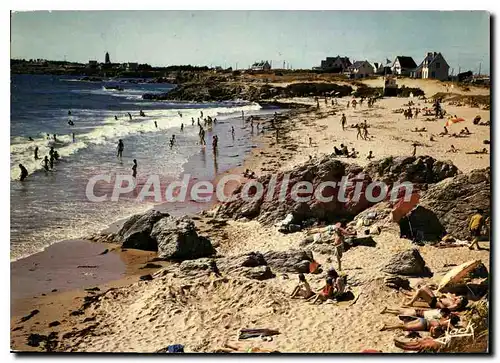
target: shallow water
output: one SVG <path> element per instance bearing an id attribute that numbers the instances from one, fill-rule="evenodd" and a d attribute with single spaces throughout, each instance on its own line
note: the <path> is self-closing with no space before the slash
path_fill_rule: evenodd
<path id="1" fill-rule="evenodd" d="M 32 254 L 57 241 L 84 236 L 102 229 L 116 220 L 147 209 L 156 204 L 153 200 L 139 202 L 131 198 L 122 198 L 117 202 L 108 201 L 99 203 L 90 202 L 85 193 L 89 178 L 101 174 L 114 176 L 118 174 L 130 175 L 133 158 L 138 162 L 138 184 L 144 183 L 149 175 L 156 174 L 167 180 L 177 180 L 186 169 L 197 179 L 211 180 L 216 174 L 241 163 L 246 152 L 252 148 L 250 129 L 242 129 L 241 110 L 247 115 L 265 112 L 259 105 L 245 102 L 212 103 L 160 102 L 143 101 L 140 96 L 146 92 L 166 92 L 174 86 L 166 84 L 139 84 L 121 83 L 122 92 L 105 90 L 102 83 L 80 82 L 62 77 L 48 76 L 14 75 L 12 79 L 11 132 L 11 258 L 16 259 Z M 207 146 L 203 149 L 198 143 L 198 126 L 191 126 L 191 118 L 198 119 L 201 110 L 205 116 L 217 117 L 218 123 L 206 134 Z M 34 145 L 39 146 L 39 155 L 42 159 L 53 145 L 62 157 L 51 172 L 44 172 L 40 161 L 33 158 Z M 183 214 L 198 210 L 204 207 L 191 203 L 177 203 L 171 207 L 173 213 Z M 215 133 L 219 138 L 219 152 L 215 160 L 212 153 L 211 140 Z M 23 164 L 30 174 L 24 182 L 19 182 L 19 163 Z M 116 157 L 117 140 L 122 139 L 125 146 L 122 160 Z M 57 143 L 47 139 L 46 134 L 57 134 Z M 176 144 L 170 149 L 168 140 L 176 134 Z M 235 138 L 231 137 L 230 126 L 235 126 Z M 139 117 L 139 110 L 143 110 L 147 117 Z M 74 122 L 74 126 L 68 125 L 68 118 Z M 184 131 L 180 131 L 180 124 L 184 122 Z M 72 139 L 71 132 L 75 132 L 75 143 Z M 127 112 L 134 117 L 130 121 Z M 36 141 L 28 141 L 29 135 Z"/>

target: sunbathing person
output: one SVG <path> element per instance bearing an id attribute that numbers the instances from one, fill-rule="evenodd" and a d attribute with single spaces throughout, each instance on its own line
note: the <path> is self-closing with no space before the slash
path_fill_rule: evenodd
<path id="1" fill-rule="evenodd" d="M 326 284 L 320 292 L 316 294 L 315 298 L 312 300 L 312 304 L 316 304 L 318 302 L 322 303 L 323 302 L 333 297 L 334 293 L 333 279 L 329 277 L 328 277 L 326 281 Z"/>
<path id="2" fill-rule="evenodd" d="M 299 279 L 299 283 L 294 289 L 291 295 L 291 298 L 301 297 L 305 299 L 309 299 L 316 294 L 311 290 L 310 286 L 305 277 L 303 273 L 298 274 Z"/>
<path id="3" fill-rule="evenodd" d="M 450 152 L 455 153 L 459 150 L 455 148 L 454 145 L 451 145 L 450 149 L 445 152 Z"/>
<path id="4" fill-rule="evenodd" d="M 485 148 L 481 149 L 483 150 L 478 151 L 478 150 L 471 152 L 466 152 L 466 154 L 488 154 L 488 150 Z"/>
<path id="5" fill-rule="evenodd" d="M 438 319 L 434 319 L 428 320 L 424 318 L 418 318 L 409 322 L 400 324 L 389 325 L 383 324 L 379 331 L 394 330 L 400 329 L 406 331 L 431 331 L 435 335 L 442 335 L 437 332 L 444 332 L 442 328 L 447 328 L 450 324 L 453 326 L 457 325 L 461 319 L 456 315 L 452 315 L 449 319 L 444 318 Z"/>
<path id="6" fill-rule="evenodd" d="M 466 135 L 470 135 L 471 134 L 467 127 L 465 127 L 464 130 Z"/>
<path id="7" fill-rule="evenodd" d="M 384 314 L 389 314 L 398 315 L 402 318 L 416 317 L 423 318 L 428 320 L 445 318 L 449 318 L 451 312 L 448 308 L 436 309 L 410 308 L 388 308 L 386 307 L 379 313 Z"/>
<path id="8" fill-rule="evenodd" d="M 440 136 L 448 135 L 448 130 L 446 126 L 444 126 L 444 132 L 439 133 Z"/>
<path id="9" fill-rule="evenodd" d="M 328 278 L 331 278 L 333 281 L 333 286 L 334 290 L 332 294 L 332 298 L 338 298 L 342 296 L 345 293 L 346 287 L 345 281 L 343 276 L 339 276 L 339 275 L 335 269 L 331 268 L 327 273 Z"/>
<path id="10" fill-rule="evenodd" d="M 438 299 L 433 292 L 429 287 L 424 285 L 425 286 L 420 287 L 408 302 L 403 302 L 403 306 L 411 307 L 416 301 L 420 299 L 426 302 L 432 309 L 436 308 L 440 309 L 447 308 L 451 311 L 456 311 L 464 309 L 468 303 L 468 301 L 465 297 L 461 296 L 457 296 L 453 294 L 441 295 Z"/>

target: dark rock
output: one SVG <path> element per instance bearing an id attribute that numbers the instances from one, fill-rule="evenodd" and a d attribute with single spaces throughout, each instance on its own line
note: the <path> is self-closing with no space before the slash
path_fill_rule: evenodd
<path id="1" fill-rule="evenodd" d="M 72 311 L 70 314 L 70 316 L 77 316 L 82 315 L 85 313 L 81 310 L 74 310 L 76 311 Z"/>
<path id="2" fill-rule="evenodd" d="M 109 249 L 105 249 L 102 253 L 99 254 L 102 255 L 103 255 L 108 253 L 109 251 Z"/>
<path id="3" fill-rule="evenodd" d="M 19 327 L 15 327 L 15 328 L 11 330 L 14 331 L 22 330 L 24 328 L 21 326 L 17 326 Z"/>
<path id="4" fill-rule="evenodd" d="M 154 225 L 163 218 L 168 217 L 169 213 L 164 213 L 154 210 L 150 210 L 142 214 L 137 214 L 129 218 L 124 224 L 117 234 L 116 239 L 121 243 L 123 248 L 131 248 L 152 251 L 156 251 L 159 249 L 155 239 L 150 236 Z"/>
<path id="5" fill-rule="evenodd" d="M 41 345 L 39 344 L 45 341 L 46 341 L 47 337 L 46 335 L 42 335 L 35 333 L 33 333 L 29 335 L 27 339 L 27 345 L 34 347 L 37 347 Z"/>
<path id="6" fill-rule="evenodd" d="M 153 278 L 151 274 L 147 274 L 147 275 L 140 276 L 139 280 L 140 279 L 142 281 L 149 281 L 153 280 Z"/>
<path id="7" fill-rule="evenodd" d="M 148 263 L 146 264 L 139 269 L 143 269 L 158 268 L 162 268 L 164 266 L 157 264 L 152 263 Z"/>
<path id="8" fill-rule="evenodd" d="M 90 321 L 94 321 L 97 319 L 94 317 L 88 317 L 84 319 L 83 322 L 83 323 L 92 322 Z"/>
<path id="9" fill-rule="evenodd" d="M 197 234 L 196 228 L 194 222 L 190 219 L 186 217 L 180 218 L 166 217 L 157 222 L 151 232 L 151 237 L 157 242 L 158 250 L 158 257 L 171 260 L 180 260 L 193 259 L 210 256 L 214 254 L 215 250 L 208 239 Z"/>
<path id="10" fill-rule="evenodd" d="M 180 272 L 189 275 L 194 276 L 198 276 L 210 274 L 211 272 L 219 274 L 219 271 L 216 263 L 214 260 L 207 258 L 201 258 L 194 260 L 187 260 L 182 262 L 179 267 Z"/>
<path id="11" fill-rule="evenodd" d="M 382 271 L 388 273 L 397 275 L 414 276 L 429 276 L 430 272 L 425 263 L 425 262 L 417 249 L 410 249 L 405 251 L 397 253 L 391 257 L 389 261 L 382 269 Z"/>
<path id="12" fill-rule="evenodd" d="M 33 316 L 37 315 L 40 311 L 37 309 L 30 311 L 30 314 L 29 314 L 25 316 L 20 319 L 20 322 L 24 322 L 32 318 Z"/>
<path id="13" fill-rule="evenodd" d="M 59 321 L 54 321 L 50 323 L 49 324 L 48 326 L 50 327 L 54 327 L 57 326 L 61 324 Z"/>
<path id="14" fill-rule="evenodd" d="M 53 289 L 53 290 L 50 291 L 52 292 L 57 292 L 58 290 L 57 289 Z"/>
<path id="15" fill-rule="evenodd" d="M 314 261 L 313 256 L 311 251 L 299 250 L 292 250 L 294 249 L 286 251 L 269 251 L 264 253 L 263 256 L 268 265 L 274 271 L 282 273 L 309 273 L 309 266 L 310 262 Z"/>
<path id="16" fill-rule="evenodd" d="M 400 290 L 398 289 L 410 290 L 410 284 L 409 279 L 398 276 L 389 276 L 391 277 L 386 277 L 384 280 L 385 285 L 391 288 Z"/>
<path id="17" fill-rule="evenodd" d="M 218 260 L 218 264 L 224 273 L 239 276 L 245 277 L 250 279 L 263 280 L 275 277 L 263 256 L 260 252 L 252 252 L 244 254 L 222 258 Z"/>
<path id="18" fill-rule="evenodd" d="M 94 287 L 92 288 L 86 288 L 85 291 L 90 292 L 100 291 L 100 288 L 98 287 Z"/>
<path id="19" fill-rule="evenodd" d="M 238 272 L 239 272 L 240 275 L 250 279 L 260 280 L 264 280 L 272 278 L 276 277 L 275 276 L 275 275 L 271 270 L 269 266 L 257 266 L 255 267 L 244 267 L 240 268 Z"/>
<path id="20" fill-rule="evenodd" d="M 446 233 L 446 230 L 437 216 L 432 210 L 426 208 L 422 205 L 419 205 L 411 210 L 408 215 L 402 218 L 399 223 L 400 229 L 400 238 L 407 238 L 415 242 L 434 241 L 440 241 Z"/>
<path id="21" fill-rule="evenodd" d="M 448 234 L 459 239 L 468 239 L 470 236 L 468 230 L 468 223 L 471 216 L 475 213 L 477 208 L 482 209 L 485 218 L 491 215 L 491 171 L 489 167 L 485 169 L 474 170 L 469 173 L 457 175 L 451 179 L 443 181 L 430 187 L 422 196 L 420 200 L 420 205 L 433 212 Z"/>

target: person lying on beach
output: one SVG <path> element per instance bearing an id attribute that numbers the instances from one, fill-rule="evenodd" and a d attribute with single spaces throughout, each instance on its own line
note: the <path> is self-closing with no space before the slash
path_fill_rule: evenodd
<path id="1" fill-rule="evenodd" d="M 415 132 L 427 132 L 427 129 L 425 127 L 418 129 L 420 128 L 415 127 L 415 129 L 410 131 Z"/>
<path id="2" fill-rule="evenodd" d="M 489 121 L 479 122 L 478 125 L 483 126 L 490 126 L 490 121 L 488 120 Z"/>
<path id="3" fill-rule="evenodd" d="M 451 312 L 448 308 L 436 309 L 410 308 L 390 308 L 384 307 L 384 309 L 379 313 L 384 314 L 400 315 L 398 316 L 403 317 L 413 317 L 424 318 L 428 320 L 445 318 L 449 318 Z"/>
<path id="4" fill-rule="evenodd" d="M 456 311 L 463 310 L 466 306 L 468 304 L 468 300 L 463 296 L 457 296 L 454 294 L 450 294 L 442 295 L 438 298 L 428 286 L 424 285 L 418 289 L 413 296 L 406 293 L 404 293 L 412 298 L 408 301 L 403 301 L 403 307 L 411 307 L 416 301 L 421 300 L 425 302 L 433 309 L 437 308 L 440 309 L 447 308 L 451 311 Z"/>
<path id="5" fill-rule="evenodd" d="M 448 135 L 448 130 L 446 126 L 444 126 L 444 131 L 438 134 L 441 136 Z"/>
<path id="6" fill-rule="evenodd" d="M 455 153 L 459 150 L 455 148 L 454 145 L 451 145 L 450 149 L 445 152 L 450 152 Z"/>
<path id="7" fill-rule="evenodd" d="M 471 152 L 467 152 L 464 154 L 488 154 L 488 150 L 486 148 L 482 148 L 484 149 L 478 151 L 478 150 Z"/>
<path id="8" fill-rule="evenodd" d="M 303 297 L 301 298 L 308 299 L 315 295 L 315 293 L 311 290 L 310 286 L 305 277 L 303 273 L 298 274 L 299 282 L 298 284 L 294 289 L 290 296 L 292 298 Z"/>
<path id="9" fill-rule="evenodd" d="M 349 153 L 348 149 L 346 145 L 341 144 L 341 148 L 342 152 L 343 155 L 348 156 L 349 154 Z"/>
<path id="10" fill-rule="evenodd" d="M 445 329 L 450 325 L 455 326 L 459 323 L 460 319 L 457 315 L 453 315 L 448 319 L 444 318 L 438 319 L 434 319 L 428 320 L 424 318 L 418 318 L 409 322 L 400 324 L 389 325 L 385 324 L 380 328 L 380 331 L 392 330 L 396 330 L 400 329 L 406 331 L 430 331 L 432 336 L 435 337 L 439 336 L 443 334 Z"/>

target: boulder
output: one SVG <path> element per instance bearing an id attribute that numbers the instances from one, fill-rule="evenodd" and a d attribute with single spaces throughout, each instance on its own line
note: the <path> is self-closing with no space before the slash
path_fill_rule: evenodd
<path id="1" fill-rule="evenodd" d="M 166 217 L 157 222 L 151 232 L 151 237 L 157 242 L 158 250 L 158 257 L 162 259 L 173 260 L 185 260 L 211 256 L 216 252 L 210 241 L 206 238 L 197 234 L 196 228 L 194 222 L 190 219 L 186 217 L 178 218 L 170 217 Z"/>
<path id="2" fill-rule="evenodd" d="M 446 231 L 453 236 L 462 240 L 470 238 L 468 230 L 468 224 L 471 216 L 475 213 L 477 208 L 482 209 L 484 214 L 485 218 L 491 215 L 491 171 L 489 167 L 484 169 L 474 170 L 466 174 L 461 174 L 454 177 L 431 186 L 422 196 L 420 201 L 420 205 L 433 212 Z"/>
<path id="3" fill-rule="evenodd" d="M 240 275 L 250 279 L 261 280 L 259 281 L 273 278 L 275 277 L 275 275 L 272 271 L 269 266 L 256 266 L 258 267 L 248 268 L 242 268 L 238 271 Z"/>
<path id="4" fill-rule="evenodd" d="M 157 251 L 158 247 L 156 241 L 150 235 L 154 225 L 161 219 L 169 216 L 169 213 L 164 213 L 154 210 L 150 210 L 142 214 L 136 214 L 129 218 L 115 236 L 115 240 L 122 244 L 122 248 L 131 248 L 152 251 Z"/>
<path id="5" fill-rule="evenodd" d="M 275 277 L 263 256 L 260 252 L 252 252 L 234 256 L 229 256 L 218 260 L 218 264 L 223 272 L 228 274 L 246 277 L 250 279 L 263 280 Z"/>
<path id="6" fill-rule="evenodd" d="M 218 274 L 219 272 L 217 265 L 215 261 L 209 258 L 200 258 L 195 260 L 186 260 L 182 262 L 179 266 L 180 272 L 187 275 L 194 276 L 207 275 L 213 272 L 214 273 Z"/>
<path id="7" fill-rule="evenodd" d="M 273 271 L 283 273 L 309 273 L 309 266 L 310 262 L 314 261 L 312 252 L 310 251 L 295 249 L 285 251 L 269 251 L 264 253 L 263 256 L 268 265 L 270 266 Z"/>
<path id="8" fill-rule="evenodd" d="M 400 237 L 409 239 L 416 242 L 424 242 L 429 241 L 431 242 L 440 241 L 446 233 L 446 230 L 437 216 L 433 211 L 421 205 L 420 204 L 408 213 L 408 215 L 400 219 L 399 223 L 400 229 Z"/>
<path id="9" fill-rule="evenodd" d="M 382 269 L 382 271 L 387 273 L 396 275 L 413 276 L 429 276 L 430 272 L 426 265 L 424 260 L 417 249 L 410 249 L 393 255 L 386 265 Z"/>

